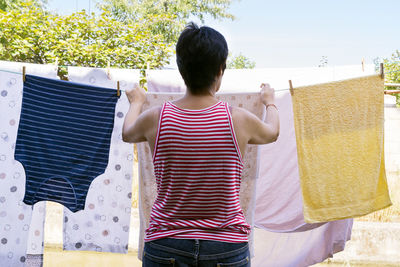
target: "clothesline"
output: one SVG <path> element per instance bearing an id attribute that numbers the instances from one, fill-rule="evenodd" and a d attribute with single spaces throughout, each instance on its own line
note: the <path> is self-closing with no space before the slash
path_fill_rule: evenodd
<path id="1" fill-rule="evenodd" d="M 8 70 L 0 69 L 1 72 L 5 72 L 10 73 L 21 75 L 23 74 L 22 72 L 12 71 Z M 283 91 L 287 91 L 291 89 L 288 88 L 286 89 L 280 89 L 274 91 L 276 92 Z M 400 70 L 396 70 L 396 71 L 385 72 L 385 74 L 393 73 L 398 72 L 400 72 Z M 118 89 L 112 88 L 106 88 L 112 90 L 116 90 Z M 68 66 L 61 66 L 63 65 L 59 66 L 60 67 L 70 67 Z M 125 90 L 121 90 L 120 88 L 120 91 L 125 92 Z M 386 85 L 389 86 L 391 85 Z M 389 90 L 384 90 L 387 91 Z M 399 62 L 400 64 L 400 61 Z"/>
<path id="2" fill-rule="evenodd" d="M 4 72 L 11 73 L 19 75 L 23 75 L 23 73 L 21 72 L 12 71 L 8 70 L 0 69 L 0 72 Z M 111 88 L 105 88 L 108 89 L 113 90 L 117 90 L 119 89 Z M 120 88 L 120 91 L 125 92 L 125 90 L 121 90 Z M 61 65 L 60 67 L 62 67 Z"/>
<path id="3" fill-rule="evenodd" d="M 22 75 L 22 73 L 20 72 L 11 71 L 7 70 L 0 69 L 0 71 L 10 73 Z"/>
<path id="4" fill-rule="evenodd" d="M 22 72 L 11 71 L 2 69 L 0 69 L 0 71 L 10 73 L 21 75 L 22 75 Z M 279 89 L 274 91 L 277 91 L 275 92 L 280 91 L 286 91 L 291 89 Z M 108 89 L 115 90 L 117 89 L 111 88 Z M 62 67 L 68 67 L 66 66 L 59 66 Z M 124 90 L 120 90 L 124 92 L 126 91 Z"/>

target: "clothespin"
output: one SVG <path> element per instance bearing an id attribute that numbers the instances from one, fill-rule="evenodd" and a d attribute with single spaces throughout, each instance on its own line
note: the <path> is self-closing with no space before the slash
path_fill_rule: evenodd
<path id="1" fill-rule="evenodd" d="M 25 74 L 26 76 L 26 68 L 24 65 L 22 68 L 23 81 L 24 83 L 26 79 Z"/>
<path id="2" fill-rule="evenodd" d="M 121 93 L 120 92 L 120 83 L 121 82 L 117 81 L 117 96 L 119 97 Z"/>
<path id="3" fill-rule="evenodd" d="M 290 80 L 289 80 L 290 94 L 293 95 L 294 94 L 294 90 L 292 85 L 292 81 Z"/>
<path id="4" fill-rule="evenodd" d="M 150 68 L 150 62 L 147 62 L 147 70 L 151 69 Z"/>
<path id="5" fill-rule="evenodd" d="M 107 64 L 107 69 L 106 70 L 108 79 L 111 80 L 110 67 L 110 61 L 108 61 Z"/>
<path id="6" fill-rule="evenodd" d="M 382 79 L 384 79 L 384 67 L 383 63 L 380 63 L 380 74 Z"/>
<path id="7" fill-rule="evenodd" d="M 55 62 L 55 70 L 58 70 L 58 57 L 56 57 Z"/>
<path id="8" fill-rule="evenodd" d="M 365 60 L 363 57 L 361 62 L 362 66 L 362 70 L 364 73 L 365 69 Z"/>

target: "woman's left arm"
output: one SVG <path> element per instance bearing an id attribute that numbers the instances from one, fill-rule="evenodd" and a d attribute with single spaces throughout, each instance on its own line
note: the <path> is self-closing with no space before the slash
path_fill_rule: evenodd
<path id="1" fill-rule="evenodd" d="M 144 89 L 137 85 L 131 90 L 127 91 L 126 90 L 126 94 L 130 103 L 130 106 L 124 120 L 122 132 L 122 138 L 124 142 L 134 143 L 139 142 L 146 141 L 145 135 L 146 125 L 145 125 L 148 120 L 146 120 L 146 113 L 140 114 L 143 105 L 146 99 L 146 93 Z"/>

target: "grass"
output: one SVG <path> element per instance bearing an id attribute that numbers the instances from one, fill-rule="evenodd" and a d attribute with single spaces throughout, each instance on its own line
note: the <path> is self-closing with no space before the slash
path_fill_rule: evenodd
<path id="1" fill-rule="evenodd" d="M 65 251 L 61 248 L 49 247 L 45 247 L 45 250 L 43 260 L 43 266 L 50 267 L 72 267 L 76 266 L 83 267 L 107 267 L 111 266 L 126 267 L 138 267 L 142 266 L 141 260 L 140 262 L 137 257 L 137 252 L 130 252 L 126 254 L 114 253 L 109 253 L 103 252 L 101 253 L 89 251 Z"/>

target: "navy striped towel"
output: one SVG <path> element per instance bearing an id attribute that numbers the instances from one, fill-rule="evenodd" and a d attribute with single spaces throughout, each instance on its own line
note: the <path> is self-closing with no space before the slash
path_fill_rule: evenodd
<path id="1" fill-rule="evenodd" d="M 92 181 L 105 171 L 108 163 L 111 134 L 113 129 L 115 106 L 118 99 L 115 90 L 29 75 L 26 75 L 23 90 L 22 106 L 14 158 L 25 167 L 26 181 L 25 195 L 23 202 L 29 205 L 45 200 L 55 201 L 65 206 L 73 212 L 84 209 L 87 192 Z"/>

